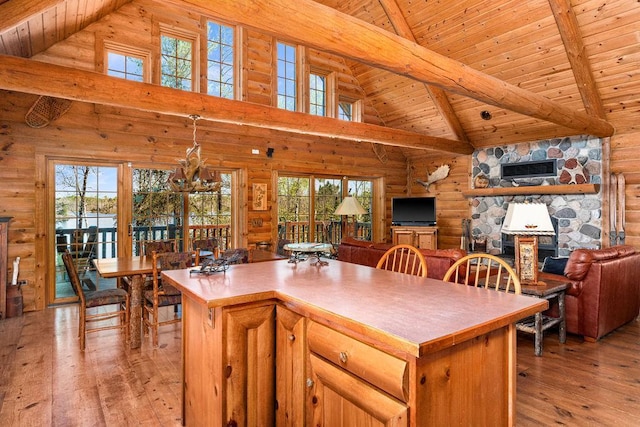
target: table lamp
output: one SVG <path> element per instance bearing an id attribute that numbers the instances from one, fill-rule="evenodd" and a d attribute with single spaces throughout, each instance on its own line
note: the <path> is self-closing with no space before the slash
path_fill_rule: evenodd
<path id="1" fill-rule="evenodd" d="M 501 232 L 508 235 L 514 235 L 515 260 L 514 264 L 521 283 L 535 285 L 538 281 L 538 236 L 543 235 L 556 235 L 545 203 L 511 203 L 508 207 L 507 212 L 502 227 Z"/>
<path id="2" fill-rule="evenodd" d="M 349 236 L 349 216 L 365 214 L 368 212 L 364 208 L 358 201 L 355 197 L 351 196 L 346 196 L 338 206 L 334 213 L 336 215 L 347 216 L 346 220 L 347 232 L 347 236 Z M 355 225 L 354 227 L 354 234 L 355 232 Z"/>

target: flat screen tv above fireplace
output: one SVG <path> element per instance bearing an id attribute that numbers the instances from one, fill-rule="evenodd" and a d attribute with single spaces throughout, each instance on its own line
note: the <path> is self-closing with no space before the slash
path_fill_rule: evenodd
<path id="1" fill-rule="evenodd" d="M 392 225 L 397 226 L 436 226 L 436 197 L 404 197 L 402 198 L 392 198 Z"/>

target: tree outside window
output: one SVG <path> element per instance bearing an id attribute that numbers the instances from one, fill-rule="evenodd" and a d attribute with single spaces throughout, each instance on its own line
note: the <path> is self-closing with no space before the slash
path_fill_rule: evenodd
<path id="1" fill-rule="evenodd" d="M 278 42 L 277 45 L 277 104 L 278 108 L 282 108 L 291 111 L 296 111 L 297 107 L 297 95 L 296 86 L 297 82 L 296 59 L 296 50 L 295 46 L 290 45 Z"/>
<path id="2" fill-rule="evenodd" d="M 193 43 L 190 41 L 164 35 L 161 35 L 161 85 L 164 86 L 182 90 L 191 91 L 193 87 Z"/>
<path id="3" fill-rule="evenodd" d="M 207 94 L 230 99 L 234 99 L 234 31 L 233 27 L 222 25 L 212 21 L 207 22 Z"/>

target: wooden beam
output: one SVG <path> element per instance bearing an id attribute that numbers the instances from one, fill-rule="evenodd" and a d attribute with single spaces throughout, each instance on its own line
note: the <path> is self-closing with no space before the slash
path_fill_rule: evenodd
<path id="1" fill-rule="evenodd" d="M 65 0 L 10 0 L 0 4 L 0 34 L 5 32 L 27 21 L 33 17 L 41 14 L 48 10 L 57 6 L 57 5 L 65 2 Z"/>
<path id="2" fill-rule="evenodd" d="M 459 62 L 438 54 L 390 32 L 310 0 L 215 0 L 167 0 L 182 6 L 186 4 L 208 14 L 302 44 L 359 61 L 363 63 L 420 81 L 485 103 L 564 126 L 583 134 L 589 134 L 601 137 L 611 136 L 614 132 L 613 126 L 604 120 L 564 106 L 541 95 L 527 91 L 480 72 Z"/>
<path id="3" fill-rule="evenodd" d="M 606 115 L 604 107 L 597 88 L 591 66 L 586 53 L 579 25 L 571 4 L 569 0 L 549 0 L 550 5 L 560 33 L 573 73 L 575 77 L 578 89 L 587 112 L 602 119 L 606 119 Z"/>
<path id="4" fill-rule="evenodd" d="M 447 124 L 451 132 L 455 135 L 457 139 L 466 142 L 470 142 L 444 90 L 443 89 L 425 84 L 424 86 L 438 110 Z M 408 24 L 396 0 L 378 0 L 395 30 L 398 35 L 416 43 L 415 35 Z"/>
<path id="5" fill-rule="evenodd" d="M 174 116 L 185 117 L 191 114 L 198 114 L 204 120 L 273 129 L 287 132 L 352 141 L 377 143 L 387 145 L 460 154 L 470 154 L 474 151 L 469 145 L 458 141 L 428 136 L 411 132 L 364 123 L 352 122 L 302 113 L 292 112 L 277 108 L 179 90 L 151 84 L 130 81 L 93 72 L 11 56 L 0 55 L 0 89 L 55 97 L 153 112 Z"/>

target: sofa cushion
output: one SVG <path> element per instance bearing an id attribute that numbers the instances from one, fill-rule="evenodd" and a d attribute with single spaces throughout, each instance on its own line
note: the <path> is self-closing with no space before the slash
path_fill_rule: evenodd
<path id="1" fill-rule="evenodd" d="M 341 243 L 338 249 L 338 260 L 348 262 L 375 267 L 382 256 L 393 245 L 389 243 L 376 243 L 369 241 L 358 240 L 353 238 L 344 238 Z M 466 255 L 466 251 L 459 249 L 439 249 L 435 250 L 423 249 L 419 250 L 425 257 L 427 264 L 427 277 L 441 280 L 448 269 L 455 261 Z"/>
<path id="2" fill-rule="evenodd" d="M 346 237 L 342 239 L 341 244 L 346 245 L 360 247 L 364 247 L 368 248 L 373 247 L 374 243 L 375 242 L 364 240 L 356 239 L 352 237 Z"/>
<path id="3" fill-rule="evenodd" d="M 568 261 L 568 257 L 545 257 L 542 268 L 542 272 L 560 275 L 564 275 L 564 271 Z"/>

